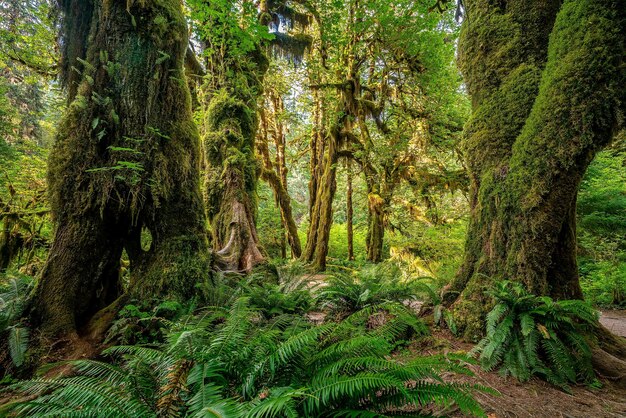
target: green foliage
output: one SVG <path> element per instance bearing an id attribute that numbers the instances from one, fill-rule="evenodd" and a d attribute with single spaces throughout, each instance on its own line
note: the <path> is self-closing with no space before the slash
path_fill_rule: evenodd
<path id="1" fill-rule="evenodd" d="M 615 148 L 599 153 L 591 164 L 582 182 L 577 205 L 578 225 L 579 267 L 582 288 L 586 298 L 595 304 L 604 306 L 615 305 L 622 306 L 626 305 L 626 172 L 624 168 L 626 161 L 626 152 L 618 150 L 619 141 Z"/>
<path id="2" fill-rule="evenodd" d="M 483 411 L 471 395 L 472 391 L 485 389 L 474 385 L 444 383 L 440 377 L 441 372 L 470 373 L 460 358 L 441 356 L 422 357 L 403 363 L 389 359 L 397 340 L 407 327 L 415 327 L 418 321 L 402 305 L 388 304 L 384 307 L 395 314 L 384 324 L 375 327 L 366 325 L 375 309 L 365 309 L 339 322 L 312 327 L 299 319 L 282 315 L 267 322 L 259 320 L 259 312 L 250 306 L 248 298 L 240 298 L 228 309 L 204 309 L 171 325 L 165 344 L 157 347 L 141 346 L 118 346 L 109 348 L 103 353 L 111 363 L 87 360 L 69 362 L 77 373 L 70 377 L 38 378 L 13 384 L 10 389 L 28 396 L 30 400 L 16 401 L 6 407 L 22 416 L 133 417 L 180 416 L 206 417 L 210 416 L 247 417 L 289 416 L 294 417 L 419 415 L 420 409 L 432 404 L 443 407 L 456 403 L 465 414 L 483 415 Z"/>
<path id="3" fill-rule="evenodd" d="M 591 350 L 585 338 L 591 328 L 597 323 L 598 315 L 587 303 L 579 300 L 570 300 L 554 301 L 548 297 L 531 295 L 518 283 L 505 281 L 500 283 L 489 293 L 498 302 L 487 316 L 486 337 L 479 342 L 473 351 L 480 354 L 480 361 L 483 368 L 487 370 L 498 368 L 503 375 L 510 375 L 522 381 L 528 380 L 532 375 L 536 375 L 566 390 L 569 384 L 580 382 L 591 384 L 595 382 L 595 377 L 591 363 Z"/>
<path id="4" fill-rule="evenodd" d="M 30 333 L 29 328 L 19 322 L 26 307 L 26 303 L 29 292 L 32 286 L 32 281 L 30 277 L 23 275 L 19 275 L 10 277 L 4 281 L 0 281 L 0 336 L 6 339 L 9 354 L 14 365 L 17 367 L 21 366 L 24 362 L 29 341 L 29 335 Z"/>
<path id="5" fill-rule="evenodd" d="M 259 278 L 257 274 L 253 274 L 239 284 L 243 292 L 250 300 L 250 304 L 256 308 L 267 319 L 284 314 L 302 314 L 308 312 L 313 305 L 313 298 L 308 288 L 309 284 L 305 277 L 289 282 L 282 281 L 280 284 L 259 284 Z"/>
<path id="6" fill-rule="evenodd" d="M 352 273 L 337 273 L 326 278 L 326 284 L 316 296 L 317 301 L 324 308 L 335 314 L 342 314 L 355 312 L 366 307 L 390 301 L 400 303 L 413 301 L 425 293 L 430 293 L 431 289 L 426 283 L 425 278 L 419 277 L 407 277 L 400 268 L 398 264 L 390 262 L 376 265 L 366 266 L 359 270 Z"/>
<path id="7" fill-rule="evenodd" d="M 329 256 L 331 259 L 348 260 L 348 251 L 346 235 L 347 235 L 347 225 L 344 223 L 333 223 L 330 230 L 329 247 Z M 353 241 L 355 258 L 361 262 L 365 260 L 366 246 L 366 236 L 367 232 L 365 228 L 357 228 L 354 230 Z"/>
<path id="8" fill-rule="evenodd" d="M 112 324 L 107 333 L 106 340 L 107 343 L 115 342 L 119 344 L 144 344 L 163 341 L 165 328 L 175 319 L 179 317 L 186 311 L 182 305 L 176 301 L 165 300 L 158 303 L 158 301 L 145 302 L 137 302 L 137 304 L 126 304 L 119 312 L 116 319 Z"/>

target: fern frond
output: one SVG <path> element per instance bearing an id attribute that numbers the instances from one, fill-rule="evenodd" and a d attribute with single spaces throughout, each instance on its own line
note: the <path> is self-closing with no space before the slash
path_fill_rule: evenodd
<path id="1" fill-rule="evenodd" d="M 270 418 L 277 417 L 298 418 L 297 403 L 300 399 L 309 395 L 305 389 L 295 389 L 288 386 L 283 388 L 275 388 L 271 391 L 270 396 L 253 404 L 254 405 L 248 413 L 247 416 L 251 418 Z"/>
<path id="2" fill-rule="evenodd" d="M 29 332 L 28 328 L 22 326 L 14 325 L 9 328 L 9 335 L 8 339 L 9 347 L 9 352 L 14 365 L 18 367 L 22 365 L 24 361 L 26 352 L 28 348 L 29 338 Z"/>

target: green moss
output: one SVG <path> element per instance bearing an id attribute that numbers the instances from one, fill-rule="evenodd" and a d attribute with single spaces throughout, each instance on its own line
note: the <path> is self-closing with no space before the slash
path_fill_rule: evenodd
<path id="1" fill-rule="evenodd" d="M 621 64 L 624 45 L 624 11 L 609 7 L 600 0 L 564 1 L 557 16 L 555 2 L 535 2 L 524 5 L 517 1 L 506 2 L 506 9 L 490 8 L 486 1 L 467 2 L 469 13 L 462 34 L 460 60 L 473 100 L 473 115 L 467 126 L 464 142 L 472 184 L 472 214 L 466 247 L 466 260 L 452 288 L 463 292 L 455 307 L 456 317 L 466 323 L 465 335 L 472 338 L 472 323 L 487 311 L 482 296 L 484 277 L 521 281 L 532 293 L 571 298 L 581 296 L 575 261 L 574 207 L 581 178 L 594 154 L 609 142 L 612 137 L 623 92 L 619 85 L 624 76 Z M 539 24 L 542 14 L 546 23 L 556 19 L 550 30 Z M 507 31 L 512 31 L 510 40 L 502 38 Z M 520 27 L 524 30 L 524 37 L 519 36 Z"/>
<path id="2" fill-rule="evenodd" d="M 187 298 L 194 292 L 195 282 L 204 280 L 210 266 L 206 236 L 206 220 L 202 206 L 199 182 L 199 136 L 191 115 L 190 94 L 183 80 L 183 61 L 187 45 L 187 26 L 180 1 L 171 0 L 96 3 L 99 10 L 92 25 L 81 82 L 76 95 L 59 125 L 56 141 L 49 159 L 49 186 L 53 216 L 58 224 L 54 243 L 35 295 L 35 317 L 57 332 L 70 332 L 73 327 L 84 325 L 101 303 L 108 303 L 119 294 L 119 263 L 123 247 L 132 253 L 130 292 L 155 297 L 164 294 L 177 298 Z M 141 250 L 140 241 L 128 232 L 146 227 L 154 239 L 148 252 Z M 103 296 L 103 289 L 111 293 Z"/>

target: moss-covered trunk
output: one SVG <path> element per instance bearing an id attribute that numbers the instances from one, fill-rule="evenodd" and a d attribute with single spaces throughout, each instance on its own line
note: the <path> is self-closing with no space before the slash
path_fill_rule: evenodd
<path id="1" fill-rule="evenodd" d="M 257 122 L 255 101 L 256 95 L 248 102 L 234 98 L 224 89 L 211 99 L 206 118 L 207 133 L 204 139 L 207 165 L 205 183 L 205 194 L 207 201 L 207 208 L 213 236 L 213 246 L 216 251 L 216 261 L 221 269 L 248 272 L 256 265 L 264 261 L 265 257 L 256 230 L 256 198 L 257 166 L 254 150 Z"/>
<path id="2" fill-rule="evenodd" d="M 366 240 L 367 258 L 368 261 L 376 263 L 382 261 L 383 257 L 384 223 L 385 210 L 387 205 L 385 200 L 379 194 L 374 191 L 369 191 L 368 196 L 368 227 Z"/>
<path id="3" fill-rule="evenodd" d="M 346 163 L 347 177 L 346 200 L 346 223 L 347 237 L 348 259 L 351 261 L 355 259 L 354 254 L 354 242 L 353 219 L 354 215 L 353 206 L 353 184 L 352 163 L 351 159 L 347 159 Z"/>
<path id="4" fill-rule="evenodd" d="M 459 59 L 473 103 L 473 114 L 465 130 L 464 146 L 471 183 L 471 216 L 464 262 L 450 290 L 461 293 L 455 304 L 457 324 L 470 339 L 482 334 L 482 320 L 491 303 L 483 293 L 493 280 L 506 279 L 523 282 L 533 293 L 562 298 L 581 297 L 575 258 L 575 203 L 580 181 L 595 153 L 610 141 L 617 127 L 624 74 L 625 9 L 622 1 L 606 2 L 599 0 L 563 1 L 510 1 L 495 4 L 485 1 L 466 1 L 467 14 L 461 34 Z"/>
<path id="5" fill-rule="evenodd" d="M 320 271 L 326 270 L 326 258 L 329 250 L 330 230 L 332 225 L 333 215 L 333 202 L 336 189 L 336 167 L 338 160 L 338 155 L 337 150 L 340 139 L 340 129 L 336 126 L 328 137 L 324 147 L 325 151 L 321 165 L 323 168 L 322 174 L 317 183 L 317 187 L 313 199 L 314 203 L 310 217 L 310 223 L 308 232 L 306 245 L 303 254 L 303 259 L 312 264 L 313 268 Z"/>
<path id="6" fill-rule="evenodd" d="M 149 251 L 134 252 L 129 293 L 134 296 L 188 298 L 194 291 L 195 283 L 208 273 L 207 246 L 199 185 L 199 138 L 191 116 L 189 92 L 183 75 L 183 63 L 187 46 L 187 26 L 180 0 L 119 1 L 93 1 L 93 15 L 67 13 L 85 2 L 67 0 L 65 10 L 66 42 L 78 44 L 67 46 L 68 51 L 78 51 L 86 44 L 79 85 L 76 94 L 60 124 L 49 162 L 49 185 L 52 213 L 56 224 L 55 239 L 32 300 L 32 319 L 44 332 L 53 334 L 72 333 L 88 322 L 95 312 L 120 295 L 119 264 L 123 247 L 138 248 L 139 235 L 129 233 L 147 227 L 153 238 Z M 89 24 L 89 37 L 75 40 L 73 26 Z"/>

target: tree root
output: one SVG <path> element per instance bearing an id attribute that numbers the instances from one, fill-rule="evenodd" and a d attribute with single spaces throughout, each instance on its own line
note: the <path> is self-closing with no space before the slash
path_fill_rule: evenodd
<path id="1" fill-rule="evenodd" d="M 626 388 L 626 339 L 611 333 L 608 329 L 600 324 L 595 330 L 595 335 L 597 338 L 597 344 L 592 353 L 592 360 L 594 368 L 600 376 L 614 382 L 621 388 Z"/>

